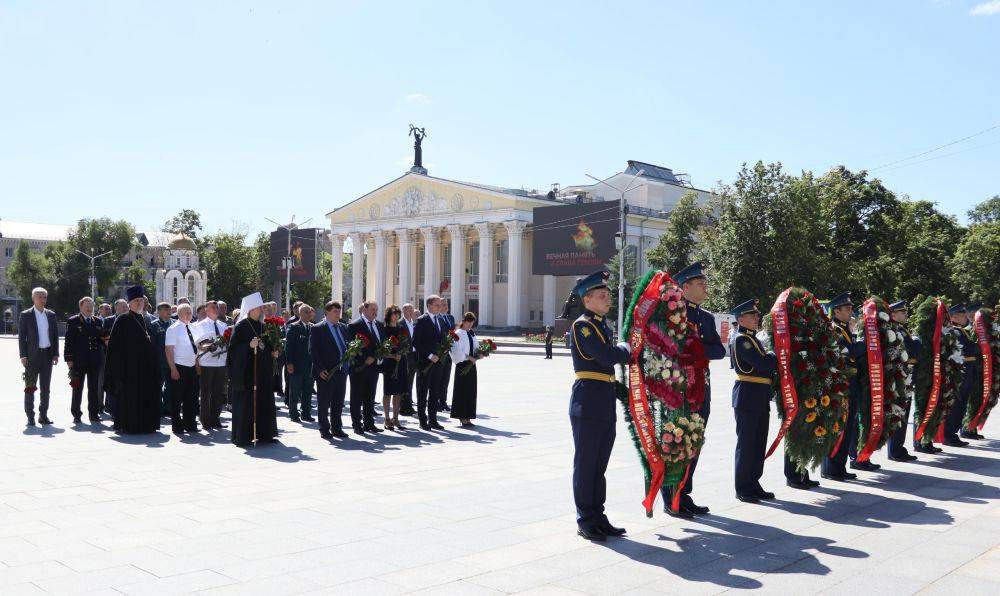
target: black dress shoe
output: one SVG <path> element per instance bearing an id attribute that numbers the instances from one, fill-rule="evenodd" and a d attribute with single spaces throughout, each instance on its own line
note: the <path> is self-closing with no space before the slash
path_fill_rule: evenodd
<path id="1" fill-rule="evenodd" d="M 683 519 L 689 519 L 693 518 L 694 514 L 682 506 L 680 506 L 679 511 L 674 511 L 668 504 L 664 506 L 664 512 L 668 515 L 672 517 Z"/>
<path id="2" fill-rule="evenodd" d="M 786 484 L 790 487 L 795 489 L 804 490 L 809 490 L 814 487 L 811 480 L 800 480 L 786 479 Z"/>
<path id="3" fill-rule="evenodd" d="M 849 465 L 851 469 L 863 470 L 864 471 L 876 471 L 882 467 L 869 461 L 860 462 L 862 461 L 851 461 Z"/>
<path id="4" fill-rule="evenodd" d="M 433 423 L 429 425 L 431 429 L 438 430 L 444 430 L 443 426 L 437 423 Z"/>
<path id="5" fill-rule="evenodd" d="M 376 433 L 380 433 L 384 431 L 374 426 L 367 426 L 369 427 L 365 427 L 365 431 Z"/>
<path id="6" fill-rule="evenodd" d="M 596 542 L 606 542 L 606 535 L 596 528 L 579 528 L 577 534 L 585 539 Z"/>
<path id="7" fill-rule="evenodd" d="M 774 500 L 776 495 L 772 492 L 761 490 L 756 493 L 757 498 L 763 500 Z"/>
<path id="8" fill-rule="evenodd" d="M 757 495 L 745 495 L 737 494 L 736 497 L 741 502 L 754 504 L 759 503 L 760 499 Z"/>
<path id="9" fill-rule="evenodd" d="M 696 505 L 692 500 L 687 502 L 682 502 L 681 507 L 686 510 L 695 515 L 703 515 L 708 514 L 710 510 L 708 507 Z"/>
<path id="10" fill-rule="evenodd" d="M 34 418 L 28 418 L 26 424 L 28 426 L 36 426 L 36 423 Z"/>
<path id="11" fill-rule="evenodd" d="M 430 430 L 430 425 L 426 423 L 420 423 L 419 425 L 421 429 L 426 430 Z"/>
<path id="12" fill-rule="evenodd" d="M 82 417 L 80 416 L 74 416 L 73 419 L 73 424 L 82 424 Z"/>
<path id="13" fill-rule="evenodd" d="M 917 457 L 905 451 L 901 453 L 888 455 L 891 461 L 902 462 L 907 462 L 914 461 L 918 459 Z"/>
<path id="14" fill-rule="evenodd" d="M 613 526 L 610 522 L 605 520 L 599 523 L 597 527 L 598 530 L 608 536 L 622 536 L 627 533 L 626 529 L 618 527 Z"/>
<path id="15" fill-rule="evenodd" d="M 316 420 L 312 417 L 303 415 L 305 416 L 301 416 L 301 420 L 307 422 L 313 422 Z"/>
<path id="16" fill-rule="evenodd" d="M 914 451 L 919 453 L 932 454 L 936 453 L 932 445 L 926 445 L 920 444 L 914 446 Z"/>
<path id="17" fill-rule="evenodd" d="M 972 439 L 977 440 L 981 440 L 985 438 L 976 431 L 969 432 L 964 430 L 958 435 L 962 438 Z"/>
<path id="18" fill-rule="evenodd" d="M 932 453 L 940 453 L 944 450 L 942 448 L 932 445 L 931 446 Z"/>
<path id="19" fill-rule="evenodd" d="M 101 418 L 99 416 L 89 417 L 89 422 L 93 424 L 96 424 L 101 422 Z"/>
<path id="20" fill-rule="evenodd" d="M 970 444 L 966 441 L 962 441 L 956 437 L 954 438 L 946 438 L 943 443 L 944 445 L 952 447 L 966 447 Z"/>
<path id="21" fill-rule="evenodd" d="M 857 475 L 852 473 L 845 472 L 841 474 L 821 473 L 821 477 L 825 479 L 833 480 L 838 481 L 846 481 L 855 480 L 857 477 Z"/>
<path id="22" fill-rule="evenodd" d="M 360 428 L 354 428 L 353 431 L 355 434 L 362 435 L 362 437 L 365 433 L 364 429 Z"/>
<path id="23" fill-rule="evenodd" d="M 53 424 L 52 420 L 51 420 L 46 416 L 42 416 L 38 419 L 39 423 L 45 425 L 49 425 Z"/>
<path id="24" fill-rule="evenodd" d="M 321 438 L 327 440 L 331 440 L 333 437 L 332 433 L 326 432 L 321 432 Z"/>
<path id="25" fill-rule="evenodd" d="M 332 436 L 339 438 L 347 438 L 348 436 L 346 433 L 341 430 L 336 430 L 332 432 Z"/>
<path id="26" fill-rule="evenodd" d="M 301 419 L 298 417 L 290 417 L 290 421 L 297 423 L 301 423 Z"/>

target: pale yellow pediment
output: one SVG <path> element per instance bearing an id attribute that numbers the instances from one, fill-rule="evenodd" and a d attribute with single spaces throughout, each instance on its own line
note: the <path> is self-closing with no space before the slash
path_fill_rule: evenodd
<path id="1" fill-rule="evenodd" d="M 404 219 L 511 208 L 529 210 L 546 202 L 524 197 L 520 197 L 457 182 L 409 173 L 327 214 L 331 224 L 357 223 L 395 219 Z"/>

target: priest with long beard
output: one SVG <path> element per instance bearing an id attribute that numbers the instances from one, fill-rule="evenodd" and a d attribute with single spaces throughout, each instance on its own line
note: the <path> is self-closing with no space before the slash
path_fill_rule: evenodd
<path id="1" fill-rule="evenodd" d="M 161 384 L 159 361 L 156 345 L 151 337 L 144 312 L 145 294 L 142 285 L 127 288 L 128 311 L 117 316 L 111 331 L 108 343 L 104 378 L 105 390 L 115 396 L 112 414 L 114 423 L 114 429 L 124 434 L 136 434 L 159 432 L 161 410 L 159 393 Z"/>
<path id="2" fill-rule="evenodd" d="M 273 365 L 279 351 L 264 334 L 263 313 L 263 300 L 258 292 L 243 298 L 238 319 L 230 341 L 227 364 L 229 369 L 233 403 L 232 410 L 232 442 L 241 448 L 253 444 L 272 443 L 277 440 L 278 433 L 272 388 Z"/>

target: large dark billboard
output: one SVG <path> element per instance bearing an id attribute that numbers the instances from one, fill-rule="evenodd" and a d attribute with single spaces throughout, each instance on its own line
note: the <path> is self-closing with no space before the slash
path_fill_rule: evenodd
<path id="1" fill-rule="evenodd" d="M 620 227 L 619 206 L 618 200 L 570 205 L 534 208 L 532 234 L 533 240 L 532 273 L 536 275 L 576 275 L 592 273 L 616 255 L 615 236 Z"/>
<path id="2" fill-rule="evenodd" d="M 292 262 L 291 273 L 291 281 L 315 281 L 317 269 L 317 228 L 304 228 L 289 230 L 281 229 L 271 232 L 270 237 L 270 269 L 274 274 L 276 279 L 282 281 L 286 280 L 286 271 L 283 259 L 290 254 Z"/>

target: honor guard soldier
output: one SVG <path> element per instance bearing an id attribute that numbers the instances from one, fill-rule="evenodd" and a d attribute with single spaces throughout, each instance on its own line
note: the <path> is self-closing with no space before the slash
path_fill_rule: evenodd
<path id="1" fill-rule="evenodd" d="M 772 379 L 777 367 L 777 360 L 773 352 L 765 352 L 761 343 L 754 335 L 758 329 L 760 312 L 757 299 L 750 299 L 730 311 L 738 323 L 737 331 L 729 345 L 731 363 L 736 373 L 736 379 L 732 392 L 732 404 L 735 414 L 737 441 L 735 452 L 735 488 L 737 500 L 750 503 L 774 499 L 774 494 L 764 490 L 760 483 L 763 472 L 768 431 L 769 405 L 772 398 Z"/>
<path id="2" fill-rule="evenodd" d="M 860 397 L 860 390 L 856 374 L 849 377 L 849 409 L 843 437 L 836 452 L 827 457 L 821 465 L 821 478 L 842 481 L 857 479 L 856 475 L 846 471 L 848 452 L 856 449 L 858 426 L 857 416 Z M 849 327 L 854 307 L 849 291 L 832 299 L 826 305 L 833 323 L 839 346 L 845 353 L 849 368 L 858 369 L 857 359 L 864 355 L 864 344 L 855 340 Z"/>
<path id="3" fill-rule="evenodd" d="M 626 529 L 614 527 L 603 512 L 606 495 L 605 473 L 616 436 L 616 405 L 615 364 L 627 364 L 629 357 L 629 347 L 626 343 L 612 344 L 611 333 L 605 318 L 611 306 L 611 297 L 607 285 L 608 271 L 599 271 L 581 280 L 574 287 L 570 302 L 579 300 L 584 309 L 583 314 L 573 322 L 570 337 L 570 344 L 576 379 L 573 385 L 569 410 L 574 442 L 573 492 L 577 513 L 578 535 L 593 541 L 605 541 L 607 536 L 622 536 Z"/>
<path id="4" fill-rule="evenodd" d="M 975 354 L 975 368 L 971 380 L 967 380 L 970 385 L 970 397 L 972 391 L 978 390 L 978 385 L 982 382 L 983 366 L 982 357 L 978 342 L 978 338 L 975 328 L 975 314 L 982 306 L 981 302 L 967 305 L 967 317 L 968 321 L 967 330 L 967 334 Z M 976 429 L 969 430 L 963 426 L 959 433 L 960 438 L 981 440 L 986 438 L 980 435 Z M 965 352 L 963 346 L 963 354 L 965 358 L 966 366 L 966 379 L 970 378 L 969 369 L 969 357 Z M 993 364 L 994 368 L 999 364 Z"/>
<path id="5" fill-rule="evenodd" d="M 100 404 L 99 379 L 102 362 L 102 322 L 94 313 L 95 303 L 90 297 L 84 297 L 79 302 L 80 312 L 68 319 L 64 345 L 64 358 L 72 376 L 72 391 L 71 410 L 74 424 L 82 423 L 81 401 L 85 382 L 87 393 L 87 406 L 90 423 L 100 422 Z"/>
<path id="6" fill-rule="evenodd" d="M 909 453 L 905 447 L 905 438 L 912 405 L 912 399 L 908 399 L 906 405 L 906 409 L 903 419 L 905 423 L 893 433 L 889 440 L 888 458 L 893 461 L 902 462 L 915 461 L 917 457 Z M 917 355 L 920 347 L 919 340 L 910 336 L 908 330 L 903 336 L 905 349 L 908 355 L 908 364 L 912 367 L 917 363 Z M 893 321 L 905 327 L 908 319 L 908 309 L 905 300 L 890 304 L 891 317 Z"/>
<path id="7" fill-rule="evenodd" d="M 695 323 L 703 346 L 705 357 L 709 360 L 719 360 L 725 357 L 725 349 L 716 327 L 714 315 L 700 306 L 708 297 L 708 282 L 701 262 L 695 262 L 672 276 L 675 282 L 680 286 L 687 304 L 687 319 Z M 682 492 L 679 510 L 675 512 L 668 506 L 672 501 L 672 491 L 670 487 L 663 487 L 662 492 L 665 512 L 674 517 L 688 518 L 696 514 L 708 514 L 709 508 L 695 504 L 690 494 L 693 488 L 695 472 L 699 459 L 697 455 L 690 464 L 690 472 Z M 707 426 L 711 405 L 710 371 L 706 370 L 704 401 L 699 413 Z"/>
<path id="8" fill-rule="evenodd" d="M 978 361 L 980 352 L 974 329 L 967 326 L 969 322 L 969 308 L 964 304 L 958 304 L 949 308 L 951 323 L 959 340 L 964 360 L 964 374 L 958 398 L 950 409 L 946 420 L 943 445 L 957 447 L 966 447 L 969 443 L 960 439 L 958 435 L 964 418 L 971 393 L 981 379 L 981 374 L 978 370 Z"/>

